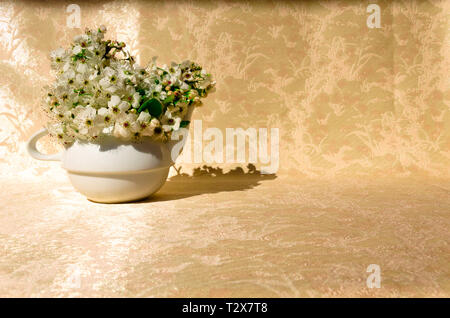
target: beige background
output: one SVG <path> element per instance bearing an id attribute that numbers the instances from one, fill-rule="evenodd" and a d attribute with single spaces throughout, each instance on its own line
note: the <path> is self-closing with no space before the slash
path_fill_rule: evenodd
<path id="1" fill-rule="evenodd" d="M 172 177 L 156 197 L 143 203 L 108 206 L 89 202 L 73 190 L 57 163 L 37 162 L 26 155 L 23 144 L 32 133 L 42 127 L 45 119 L 39 108 L 43 85 L 51 80 L 48 52 L 67 43 L 80 30 L 66 28 L 68 2 L 9 1 L 0 3 L 0 191 L 0 296 L 439 296 L 450 295 L 449 257 L 450 149 L 449 73 L 450 69 L 449 1 L 226 1 L 111 2 L 96 3 L 80 2 L 82 28 L 106 24 L 109 37 L 125 41 L 142 64 L 156 54 L 163 63 L 193 58 L 216 76 L 217 90 L 193 116 L 203 120 L 203 129 L 210 127 L 275 127 L 280 129 L 280 169 L 276 175 L 263 177 L 240 170 L 228 171 L 232 166 L 219 165 L 223 171 L 197 170 L 193 177 L 185 174 Z M 383 276 L 382 289 L 368 289 L 365 284 L 368 264 L 380 264 Z M 378 3 L 381 8 L 381 29 L 369 29 L 366 25 L 368 3 Z M 81 274 L 81 288 L 74 288 L 66 283 L 73 273 Z M 181 171 L 190 172 L 196 165 L 184 165 Z M 51 151 L 51 140 L 42 145 Z"/>

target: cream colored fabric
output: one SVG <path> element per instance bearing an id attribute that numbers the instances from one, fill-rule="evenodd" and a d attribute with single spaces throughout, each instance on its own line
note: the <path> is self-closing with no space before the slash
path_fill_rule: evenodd
<path id="1" fill-rule="evenodd" d="M 58 163 L 38 162 L 28 157 L 23 146 L 28 137 L 42 126 L 45 119 L 39 108 L 43 85 L 51 80 L 48 52 L 66 43 L 81 30 L 66 27 L 68 2 L 7 1 L 0 3 L 0 296 L 275 296 L 450 296 L 449 242 L 450 179 L 449 42 L 450 1 L 389 1 L 173 2 L 80 2 L 82 27 L 106 24 L 109 37 L 125 41 L 143 64 L 156 54 L 163 63 L 193 58 L 217 77 L 217 89 L 194 114 L 194 119 L 201 119 L 205 130 L 209 127 L 280 128 L 280 168 L 276 174 L 263 177 L 249 173 L 244 165 L 218 165 L 222 170 L 196 169 L 203 164 L 182 165 L 181 176 L 172 171 L 172 177 L 154 198 L 139 203 L 115 205 L 94 204 L 73 190 Z M 377 2 L 381 9 L 381 28 L 369 29 L 366 24 L 368 4 Z M 381 265 L 381 289 L 367 289 L 368 265 Z M 51 152 L 56 147 L 47 139 L 41 147 Z M 245 169 L 228 171 L 236 166 Z"/>
<path id="2" fill-rule="evenodd" d="M 449 260 L 449 223 L 450 189 L 447 183 L 416 179 L 400 180 L 379 179 L 375 181 L 349 179 L 328 181 L 296 179 L 285 176 L 262 179 L 251 175 L 240 174 L 215 177 L 176 177 L 170 180 L 154 198 L 139 203 L 108 205 L 92 203 L 76 192 L 65 178 L 46 180 L 44 191 L 42 178 L 5 180 L 1 182 L 2 204 L 0 219 L 0 296 L 69 296 L 186 297 L 243 297 L 402 296 L 448 297 L 450 289 Z M 381 270 L 381 289 L 368 289 L 366 283 L 369 273 L 365 272 L 370 264 L 378 264 Z M 64 174 L 55 164 L 51 168 Z"/>

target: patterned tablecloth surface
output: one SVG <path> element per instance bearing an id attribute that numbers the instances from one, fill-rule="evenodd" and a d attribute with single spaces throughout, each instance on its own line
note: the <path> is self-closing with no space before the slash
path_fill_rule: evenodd
<path id="1" fill-rule="evenodd" d="M 75 296 L 214 297 L 404 296 L 450 296 L 449 242 L 449 226 L 450 188 L 448 182 L 426 178 L 422 179 L 406 178 L 393 181 L 360 179 L 309 180 L 291 177 L 264 176 L 239 171 L 232 173 L 215 173 L 211 172 L 173 176 L 156 196 L 150 199 L 135 203 L 110 205 L 90 202 L 73 190 L 63 171 L 55 171 L 55 178 L 3 178 L 0 184 L 0 296 Z M 381 272 L 381 288 L 367 288 L 369 264 L 378 264 Z"/>

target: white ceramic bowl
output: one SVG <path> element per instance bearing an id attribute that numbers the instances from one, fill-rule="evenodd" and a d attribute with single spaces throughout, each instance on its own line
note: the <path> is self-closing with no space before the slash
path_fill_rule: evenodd
<path id="1" fill-rule="evenodd" d="M 31 137 L 27 145 L 27 150 L 33 158 L 41 160 L 61 160 L 63 168 L 67 170 L 69 178 L 74 187 L 92 201 L 107 203 L 113 203 L 139 200 L 148 197 L 160 189 L 166 181 L 170 167 L 174 162 L 176 155 L 172 155 L 172 150 L 180 149 L 185 138 L 178 142 L 161 143 L 153 141 L 148 137 L 138 142 L 127 142 L 114 137 L 103 137 L 99 142 L 90 142 L 76 141 L 65 149 L 62 153 L 49 155 L 40 153 L 36 148 L 37 140 L 48 133 L 46 129 L 42 129 Z"/>
<path id="2" fill-rule="evenodd" d="M 159 190 L 166 181 L 172 161 L 170 159 L 170 151 L 166 145 L 149 140 L 144 140 L 138 143 L 134 142 L 124 142 L 113 137 L 106 137 L 99 143 L 85 143 L 77 141 L 63 152 L 62 165 L 68 172 L 69 177 L 74 187 L 92 201 L 112 203 L 138 200 L 149 196 Z"/>
<path id="3" fill-rule="evenodd" d="M 185 141 L 185 137 L 178 141 L 169 141 L 168 143 L 156 142 L 147 137 L 138 142 L 127 142 L 111 136 L 102 137 L 98 142 L 90 142 L 76 141 L 65 149 L 62 153 L 49 155 L 40 153 L 36 148 L 37 140 L 48 133 L 46 129 L 42 129 L 31 137 L 27 144 L 27 150 L 33 158 L 41 160 L 61 160 L 63 168 L 67 170 L 71 182 L 75 188 L 89 199 L 96 202 L 111 203 L 133 201 L 143 199 L 158 191 L 164 184 L 167 178 L 169 170 Z"/>
<path id="4" fill-rule="evenodd" d="M 96 202 L 109 203 L 129 202 L 143 199 L 153 194 L 163 186 L 167 178 L 170 168 L 174 163 L 187 139 L 188 129 L 182 128 L 180 140 L 171 140 L 165 143 L 153 141 L 148 136 L 137 142 L 126 141 L 110 136 L 105 136 L 95 142 L 76 141 L 59 154 L 44 154 L 38 151 L 36 147 L 37 140 L 48 133 L 46 129 L 42 129 L 33 135 L 27 143 L 27 151 L 35 159 L 44 160 L 62 161 L 62 167 L 67 170 L 69 178 L 74 188 L 91 200 Z M 191 107 L 183 120 L 190 120 L 193 112 L 193 107 Z"/>
<path id="5" fill-rule="evenodd" d="M 36 143 L 38 139 L 47 134 L 47 130 L 43 129 L 31 137 L 27 145 L 27 150 L 32 157 L 41 160 L 61 160 L 63 168 L 67 170 L 69 178 L 74 187 L 92 201 L 107 203 L 113 203 L 139 200 L 148 197 L 160 189 L 166 181 L 170 167 L 174 162 L 172 155 L 172 150 L 177 143 L 170 142 L 166 143 L 156 142 L 147 137 L 138 142 L 127 142 L 114 137 L 103 137 L 99 142 L 90 142 L 76 141 L 65 149 L 62 153 L 50 155 L 40 153 L 36 148 Z"/>

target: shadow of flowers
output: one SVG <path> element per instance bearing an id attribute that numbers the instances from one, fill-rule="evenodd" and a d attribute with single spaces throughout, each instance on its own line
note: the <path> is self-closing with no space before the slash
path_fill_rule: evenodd
<path id="1" fill-rule="evenodd" d="M 251 189 L 259 185 L 262 180 L 272 180 L 276 178 L 276 174 L 263 174 L 252 164 L 248 164 L 246 172 L 241 166 L 224 173 L 222 168 L 203 165 L 205 166 L 199 167 L 194 169 L 192 175 L 181 173 L 177 170 L 178 174 L 168 179 L 165 185 L 154 195 L 144 201 L 149 202 L 174 200 L 203 194 L 234 191 L 241 191 Z"/>

